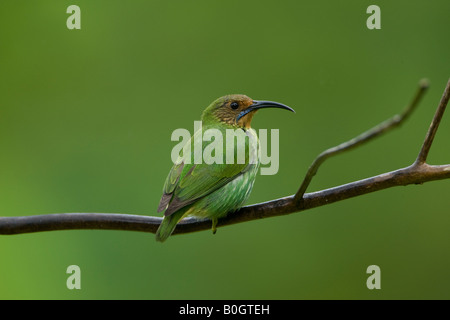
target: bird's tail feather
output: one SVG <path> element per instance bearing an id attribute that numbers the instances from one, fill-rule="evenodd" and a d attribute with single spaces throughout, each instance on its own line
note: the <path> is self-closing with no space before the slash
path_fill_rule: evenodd
<path id="1" fill-rule="evenodd" d="M 156 240 L 160 242 L 164 242 L 173 232 L 178 222 L 183 218 L 185 211 L 186 210 L 179 210 L 179 211 L 172 214 L 168 216 L 165 216 L 162 222 L 156 232 Z"/>

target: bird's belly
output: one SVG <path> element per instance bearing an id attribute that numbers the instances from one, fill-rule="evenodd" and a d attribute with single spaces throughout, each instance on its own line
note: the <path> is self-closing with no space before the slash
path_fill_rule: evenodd
<path id="1" fill-rule="evenodd" d="M 186 215 L 202 218 L 218 218 L 226 216 L 230 212 L 234 211 L 241 207 L 250 195 L 253 185 L 258 167 L 256 164 L 252 168 L 216 191 L 194 203 L 186 213 Z"/>

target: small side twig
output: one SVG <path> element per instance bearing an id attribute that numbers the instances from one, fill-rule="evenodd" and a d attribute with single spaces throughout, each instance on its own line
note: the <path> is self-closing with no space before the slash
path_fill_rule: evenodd
<path id="1" fill-rule="evenodd" d="M 449 80 L 416 161 L 411 166 L 335 187 L 311 193 L 298 192 L 294 195 L 244 207 L 233 213 L 219 220 L 218 227 L 259 219 L 283 215 L 298 212 L 388 188 L 413 184 L 420 184 L 435 180 L 450 179 L 450 164 L 440 165 L 430 165 L 425 162 L 432 143 L 450 97 L 450 80 Z M 97 213 L 62 213 L 31 216 L 13 217 L 0 217 L 0 234 L 6 235 L 59 230 L 84 229 L 93 229 L 139 231 L 155 233 L 163 218 L 158 217 L 126 214 Z M 341 145 L 324 152 L 321 160 L 316 159 L 315 172 L 311 167 L 307 175 L 310 179 L 306 183 L 305 190 L 318 167 L 327 157 L 348 150 L 377 136 L 398 125 L 408 117 L 417 104 L 427 87 L 426 83 L 422 82 L 416 95 L 409 107 L 402 113 L 359 136 Z M 173 234 L 181 234 L 210 229 L 210 220 L 191 218 L 181 220 Z"/>
<path id="2" fill-rule="evenodd" d="M 416 160 L 416 163 L 419 164 L 425 163 L 427 157 L 435 136 L 440 123 L 444 113 L 450 97 L 450 80 L 449 80 L 443 94 L 438 107 L 425 138 L 425 140 L 423 144 Z"/>
<path id="3" fill-rule="evenodd" d="M 422 79 L 419 84 L 416 94 L 411 102 L 402 112 L 383 122 L 356 137 L 337 146 L 328 149 L 321 153 L 313 162 L 309 168 L 301 185 L 294 197 L 294 200 L 298 203 L 302 200 L 303 196 L 322 163 L 326 160 L 345 151 L 347 151 L 368 142 L 373 139 L 397 127 L 409 117 L 411 113 L 415 110 L 421 99 L 429 86 L 428 80 Z"/>

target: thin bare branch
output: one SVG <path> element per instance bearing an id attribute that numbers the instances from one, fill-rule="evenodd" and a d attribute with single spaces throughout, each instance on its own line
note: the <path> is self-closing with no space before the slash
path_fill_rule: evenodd
<path id="1" fill-rule="evenodd" d="M 432 122 L 430 126 L 421 149 L 417 158 L 416 161 L 418 164 L 425 163 L 430 149 L 438 128 L 444 113 L 450 97 L 450 78 L 446 86 L 442 97 L 437 110 L 435 114 Z"/>
<path id="2" fill-rule="evenodd" d="M 243 207 L 236 212 L 219 220 L 218 227 L 244 222 L 299 212 L 369 193 L 393 187 L 414 184 L 420 184 L 430 181 L 450 178 L 450 165 L 434 166 L 424 164 L 415 165 L 336 187 L 315 192 L 305 194 L 300 207 L 295 203 L 293 195 L 275 200 Z M 137 231 L 155 233 L 163 218 L 130 214 L 108 213 L 63 213 L 61 214 L 51 214 L 15 217 L 0 217 L 0 234 L 7 235 L 47 231 L 82 229 Z M 211 229 L 211 221 L 206 219 L 185 218 L 177 226 L 173 234 L 182 234 Z"/>
<path id="3" fill-rule="evenodd" d="M 422 79 L 419 84 L 416 94 L 410 104 L 399 114 L 395 115 L 391 118 L 364 132 L 358 136 L 337 146 L 328 149 L 321 153 L 313 162 L 309 168 L 301 185 L 294 198 L 296 202 L 300 202 L 302 200 L 303 196 L 311 182 L 312 179 L 316 174 L 321 164 L 326 160 L 345 151 L 347 151 L 368 142 L 377 137 L 397 127 L 405 121 L 416 108 L 429 85 L 428 80 Z"/>
<path id="4" fill-rule="evenodd" d="M 425 161 L 437 129 L 449 100 L 450 82 L 449 81 L 425 139 L 424 143 L 417 159 L 411 166 L 365 179 L 316 192 L 301 194 L 301 201 L 298 201 L 299 192 L 295 195 L 244 207 L 226 217 L 219 220 L 218 227 L 259 219 L 283 215 L 306 210 L 369 193 L 397 186 L 403 186 L 413 184 L 420 184 L 430 181 L 445 179 L 450 179 L 450 164 L 442 165 L 428 165 Z M 122 230 L 155 233 L 163 218 L 149 216 L 126 214 L 102 213 L 62 213 L 31 216 L 13 217 L 0 217 L 0 234 L 6 235 L 59 230 L 84 229 Z M 396 126 L 410 114 L 417 104 L 427 86 L 422 83 L 412 103 L 402 114 L 398 115 L 361 135 L 356 138 L 329 150 L 333 155 L 361 144 Z M 210 229 L 212 224 L 208 219 L 202 220 L 194 218 L 189 218 L 181 220 L 173 234 L 181 234 Z M 324 159 L 318 160 L 320 165 Z"/>

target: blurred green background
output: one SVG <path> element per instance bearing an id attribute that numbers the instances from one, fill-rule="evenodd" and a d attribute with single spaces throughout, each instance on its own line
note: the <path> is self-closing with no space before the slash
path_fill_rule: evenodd
<path id="1" fill-rule="evenodd" d="M 432 84 L 416 113 L 399 129 L 363 147 L 330 160 L 320 170 L 308 192 L 334 186 L 410 165 L 414 161 L 450 74 L 449 1 L 142 1 L 70 1 L 54 0 L 24 1 L 4 0 L 0 2 L 0 216 L 17 216 L 69 212 L 110 212 L 155 215 L 165 177 L 171 167 L 172 131 L 177 128 L 193 129 L 193 120 L 199 120 L 202 110 L 217 97 L 231 93 L 244 93 L 253 98 L 283 102 L 298 111 L 295 115 L 277 111 L 260 112 L 254 119 L 253 128 L 280 128 L 280 169 L 276 176 L 258 176 L 249 203 L 262 202 L 295 193 L 310 163 L 320 151 L 349 139 L 402 110 L 411 99 L 421 78 L 427 77 Z M 393 188 L 296 214 L 220 228 L 214 237 L 209 231 L 171 237 L 165 244 L 156 243 L 153 234 L 119 231 L 60 231 L 0 237 L 0 299 L 420 299 L 450 299 L 450 223 L 449 200 L 450 180 L 421 185 Z M 450 163 L 450 115 L 445 116 L 428 159 L 433 164 Z M 66 268 L 73 263 L 81 267 L 81 290 L 66 289 Z M 381 267 L 381 290 L 366 289 L 366 268 L 373 263 Z M 81 30 L 66 29 L 67 8 L 72 3 L 81 7 Z M 381 30 L 368 30 L 366 8 L 373 3 L 381 7 Z"/>

